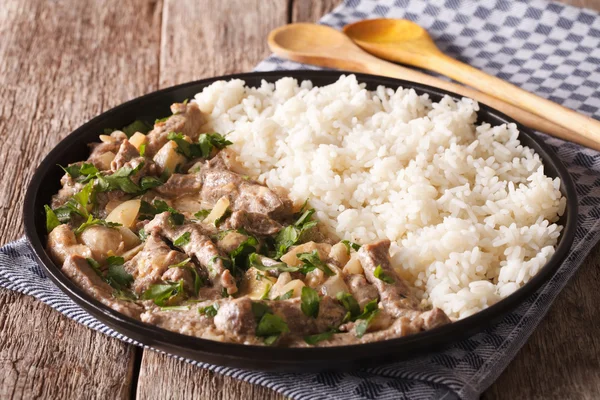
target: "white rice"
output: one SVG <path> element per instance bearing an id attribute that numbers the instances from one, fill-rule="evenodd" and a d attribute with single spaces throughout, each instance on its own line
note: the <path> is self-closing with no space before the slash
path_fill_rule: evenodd
<path id="1" fill-rule="evenodd" d="M 273 84 L 263 82 L 260 88 L 248 88 L 242 80 L 217 81 L 195 96 L 195 100 L 210 117 L 205 129 L 228 134 L 238 161 L 245 170 L 269 186 L 286 188 L 295 202 L 300 203 L 309 198 L 318 218 L 341 237 L 361 244 L 387 238 L 392 241 L 392 257 L 400 273 L 417 288 L 424 305 L 440 306 L 451 318 L 460 319 L 479 311 L 509 295 L 535 275 L 551 256 L 562 228 L 555 223 L 564 211 L 566 200 L 559 191 L 560 181 L 546 176 L 539 156 L 519 142 L 515 124 L 497 126 L 475 125 L 478 103 L 466 97 L 457 102 L 448 97 L 437 103 L 411 89 L 390 89 L 381 86 L 370 92 L 351 74 L 326 87 L 313 87 L 312 82 L 284 78 Z"/>

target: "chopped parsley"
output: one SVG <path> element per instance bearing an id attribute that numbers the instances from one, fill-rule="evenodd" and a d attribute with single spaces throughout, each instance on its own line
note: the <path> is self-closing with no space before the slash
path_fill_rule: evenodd
<path id="1" fill-rule="evenodd" d="M 261 297 L 259 298 L 262 300 L 268 300 L 271 289 L 273 285 L 271 283 L 267 283 L 265 286 L 265 289 Z"/>
<path id="2" fill-rule="evenodd" d="M 139 149 L 139 153 L 141 157 L 144 157 L 145 156 L 146 148 L 146 144 L 144 143 L 140 145 Z"/>
<path id="3" fill-rule="evenodd" d="M 138 235 L 138 236 L 142 242 L 145 242 L 147 239 L 148 235 L 144 228 L 143 228 L 139 230 Z"/>
<path id="4" fill-rule="evenodd" d="M 134 168 L 125 165 L 110 175 L 102 175 L 98 174 L 96 175 L 98 182 L 98 187 L 100 191 L 104 192 L 116 190 L 120 190 L 129 194 L 138 194 L 142 192 L 142 188 L 131 179 L 132 176 L 139 172 L 144 165 L 143 161 Z"/>
<path id="5" fill-rule="evenodd" d="M 115 256 L 109 256 L 106 260 L 108 267 L 106 278 L 107 283 L 114 288 L 118 290 L 122 290 L 130 287 L 134 279 L 133 276 L 126 271 L 123 266 L 125 260 L 121 257 Z"/>
<path id="6" fill-rule="evenodd" d="M 173 115 L 162 118 L 158 119 L 155 120 L 155 124 L 157 124 L 165 122 L 172 116 Z"/>
<path id="7" fill-rule="evenodd" d="M 301 211 L 299 216 L 295 223 L 286 227 L 279 232 L 275 238 L 275 258 L 278 259 L 287 252 L 290 247 L 298 243 L 301 239 L 303 234 L 312 228 L 317 225 L 317 221 L 312 220 L 312 216 L 316 210 L 310 209 L 305 211 Z"/>
<path id="8" fill-rule="evenodd" d="M 177 296 L 184 293 L 184 280 L 180 280 L 177 282 L 169 282 L 162 284 L 156 284 L 152 285 L 142 294 L 141 298 L 144 300 L 153 300 L 156 305 L 161 306 L 166 306 L 169 302 L 171 300 Z"/>
<path id="9" fill-rule="evenodd" d="M 282 334 L 289 332 L 288 324 L 280 317 L 269 312 L 265 312 L 260 319 L 257 326 L 256 331 L 256 335 L 259 337 L 264 337 L 265 344 L 270 345 L 274 343 L 279 337 Z"/>
<path id="10" fill-rule="evenodd" d="M 190 306 L 168 306 L 164 307 L 159 307 L 160 311 L 188 311 L 190 310 Z"/>
<path id="11" fill-rule="evenodd" d="M 342 240 L 341 242 L 346 248 L 349 255 L 351 251 L 352 248 L 354 251 L 358 251 L 361 247 L 362 246 L 356 243 L 346 240 Z"/>
<path id="12" fill-rule="evenodd" d="M 98 219 L 94 218 L 90 213 L 87 220 L 80 225 L 74 232 L 76 235 L 80 234 L 86 229 L 91 226 L 98 225 L 110 228 L 114 228 L 120 226 L 121 226 L 121 224 L 113 222 L 108 222 L 102 219 Z"/>
<path id="13" fill-rule="evenodd" d="M 312 252 L 308 253 L 308 252 L 296 254 L 296 257 L 303 262 L 304 266 L 300 271 L 305 274 L 315 269 L 319 269 L 324 272 L 325 276 L 331 276 L 335 275 L 334 271 L 329 268 L 320 258 L 317 250 L 313 250 Z"/>
<path id="14" fill-rule="evenodd" d="M 301 309 L 304 314 L 310 317 L 317 318 L 319 311 L 320 304 L 320 300 L 317 291 L 309 287 L 303 286 L 301 293 Z"/>
<path id="15" fill-rule="evenodd" d="M 184 220 L 184 215 L 180 213 L 176 210 L 168 205 L 165 201 L 161 200 L 154 200 L 152 204 L 142 200 L 140 206 L 139 215 L 138 220 L 152 220 L 154 217 L 156 215 L 167 211 L 171 213 L 170 220 L 175 225 L 179 225 L 183 224 Z"/>
<path id="16" fill-rule="evenodd" d="M 334 334 L 334 332 L 330 330 L 330 331 L 325 332 L 304 337 L 304 341 L 308 344 L 310 345 L 314 345 L 321 341 L 326 340 L 328 340 L 332 338 Z"/>
<path id="17" fill-rule="evenodd" d="M 46 228 L 48 233 L 49 233 L 55 228 L 60 225 L 61 225 L 61 223 L 58 218 L 54 212 L 48 205 L 44 205 L 44 207 L 46 214 Z"/>
<path id="18" fill-rule="evenodd" d="M 163 177 L 159 178 L 151 176 L 145 176 L 141 178 L 140 183 L 140 188 L 142 192 L 144 192 L 153 188 L 160 186 L 164 184 L 166 180 Z"/>
<path id="19" fill-rule="evenodd" d="M 395 281 L 392 277 L 385 273 L 382 268 L 379 264 L 374 271 L 374 276 L 378 279 L 388 284 L 393 284 Z"/>
<path id="20" fill-rule="evenodd" d="M 174 264 L 168 266 L 168 268 L 181 268 L 186 267 L 189 262 L 191 261 L 191 258 L 187 258 L 187 259 L 181 261 L 181 262 Z"/>
<path id="21" fill-rule="evenodd" d="M 276 297 L 274 300 L 285 300 L 289 299 L 293 296 L 294 292 L 294 290 L 292 289 L 282 295 Z"/>
<path id="22" fill-rule="evenodd" d="M 264 265 L 259 254 L 255 253 L 251 253 L 248 259 L 250 266 L 255 268 L 260 271 L 264 271 L 277 270 L 283 272 L 296 272 L 301 269 L 297 267 L 289 266 L 282 262 L 270 265 Z"/>
<path id="23" fill-rule="evenodd" d="M 347 318 L 343 318 L 354 321 L 361 313 L 359 304 L 356 300 L 351 294 L 343 292 L 338 292 L 336 297 L 344 307 L 347 311 Z"/>
<path id="24" fill-rule="evenodd" d="M 194 215 L 197 219 L 201 221 L 205 219 L 211 211 L 210 209 L 205 209 L 207 210 L 201 210 L 195 213 Z"/>
<path id="25" fill-rule="evenodd" d="M 219 304 L 217 303 L 212 304 L 212 305 L 198 309 L 198 312 L 202 315 L 206 315 L 210 317 L 214 317 L 218 314 Z"/>
<path id="26" fill-rule="evenodd" d="M 206 133 L 199 135 L 197 143 L 191 143 L 187 141 L 185 136 L 182 133 L 170 132 L 167 137 L 170 140 L 174 141 L 177 145 L 177 151 L 188 159 L 203 158 L 208 158 L 214 148 L 221 149 L 233 143 L 228 141 L 221 135 L 217 133 Z"/>
<path id="27" fill-rule="evenodd" d="M 355 325 L 355 333 L 358 338 L 361 338 L 366 332 L 373 318 L 377 315 L 379 311 L 376 298 L 365 305 L 362 313 L 357 317 L 357 321 Z"/>
<path id="28" fill-rule="evenodd" d="M 101 270 L 100 265 L 97 261 L 92 258 L 86 258 L 86 260 L 90 266 L 96 273 L 98 275 L 101 277 L 103 277 L 102 271 Z"/>
<path id="29" fill-rule="evenodd" d="M 78 215 L 87 219 L 90 214 L 88 210 L 88 204 L 93 203 L 94 193 L 94 186 L 93 182 L 89 182 L 76 194 L 61 206 L 53 210 L 53 214 L 60 223 L 65 223 L 70 221 L 73 215 Z M 52 215 L 50 217 L 52 224 L 56 223 Z M 47 221 L 48 219 L 48 213 L 47 215 Z"/>
<path id="30" fill-rule="evenodd" d="M 180 247 L 189 244 L 191 238 L 191 234 L 189 231 L 184 233 L 176 239 L 175 240 L 173 243 L 175 246 Z"/>
<path id="31" fill-rule="evenodd" d="M 233 272 L 245 271 L 250 267 L 249 256 L 256 253 L 258 245 L 258 240 L 251 236 L 245 240 L 236 248 L 230 253 L 231 262 L 234 270 Z"/>
<path id="32" fill-rule="evenodd" d="M 135 121 L 128 125 L 122 128 L 121 131 L 124 132 L 127 136 L 129 139 L 134 133 L 139 132 L 145 134 L 147 134 L 152 128 L 152 126 L 148 123 L 144 121 L 140 120 L 135 120 Z"/>
<path id="33" fill-rule="evenodd" d="M 59 165 L 71 178 L 78 182 L 84 183 L 95 177 L 99 171 L 92 163 L 85 163 L 77 164 L 79 163 L 68 165 L 70 166 L 64 167 Z"/>

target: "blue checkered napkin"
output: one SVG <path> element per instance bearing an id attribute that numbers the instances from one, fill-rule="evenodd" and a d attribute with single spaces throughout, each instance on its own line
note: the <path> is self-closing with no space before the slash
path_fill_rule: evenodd
<path id="1" fill-rule="evenodd" d="M 322 19 L 322 23 L 338 28 L 347 23 L 366 18 L 390 17 L 411 19 L 427 29 L 443 51 L 461 60 L 566 106 L 600 119 L 600 15 L 591 11 L 544 1 L 492 1 L 482 2 L 451 0 L 418 1 L 414 0 L 379 1 L 365 0 L 349 0 Z M 580 215 L 573 249 L 567 260 L 551 280 L 517 309 L 495 326 L 454 345 L 441 352 L 411 360 L 350 373 L 280 374 L 254 372 L 190 362 L 204 368 L 268 387 L 295 399 L 409 399 L 456 398 L 475 399 L 496 379 L 522 346 L 547 311 L 554 299 L 600 237 L 600 153 L 542 135 L 567 166 L 575 181 L 579 198 Z M 34 296 L 71 318 L 92 328 L 131 343 L 140 344 L 111 330 L 83 311 L 49 281 L 36 263 L 27 243 L 23 239 L 0 248 L 0 286 Z M 308 68 L 302 65 L 271 57 L 258 65 L 257 70 Z"/>

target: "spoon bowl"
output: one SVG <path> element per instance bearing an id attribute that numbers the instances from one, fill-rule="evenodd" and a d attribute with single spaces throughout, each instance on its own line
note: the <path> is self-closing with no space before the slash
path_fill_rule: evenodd
<path id="1" fill-rule="evenodd" d="M 397 78 L 439 88 L 466 96 L 497 109 L 524 124 L 539 131 L 567 140 L 576 142 L 600 150 L 600 140 L 596 140 L 583 136 L 533 113 L 512 105 L 510 101 L 499 99 L 467 87 L 450 82 L 377 58 L 361 48 L 342 32 L 327 26 L 307 23 L 288 24 L 270 31 L 268 43 L 271 50 L 280 57 L 301 63 L 356 72 L 360 72 Z M 411 38 L 410 42 L 416 43 L 420 40 L 424 42 L 429 36 L 421 27 L 420 35 L 405 36 Z M 388 34 L 386 46 L 394 46 Z M 434 50 L 443 55 L 435 46 L 430 38 L 428 38 Z M 391 25 L 386 20 L 380 20 L 383 27 Z M 427 58 L 424 52 L 421 58 Z M 377 32 L 373 25 L 372 32 Z M 416 53 L 419 46 L 414 46 Z M 386 57 L 382 52 L 381 57 Z M 409 21 L 405 22 L 415 25 Z"/>
<path id="2" fill-rule="evenodd" d="M 355 43 L 368 52 L 385 59 L 426 69 L 445 75 L 457 81 L 468 85 L 512 105 L 544 118 L 564 128 L 573 130 L 587 141 L 577 141 L 583 143 L 593 143 L 592 147 L 598 149 L 600 145 L 600 121 L 576 112 L 563 106 L 524 90 L 499 78 L 486 73 L 443 54 L 437 47 L 425 29 L 412 21 L 397 19 L 371 19 L 357 22 L 344 27 L 344 31 Z"/>

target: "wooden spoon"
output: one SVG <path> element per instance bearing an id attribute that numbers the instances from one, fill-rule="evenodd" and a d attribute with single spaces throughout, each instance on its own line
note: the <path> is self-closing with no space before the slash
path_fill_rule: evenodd
<path id="1" fill-rule="evenodd" d="M 357 46 L 345 34 L 332 28 L 322 25 L 303 23 L 296 23 L 283 26 L 270 32 L 268 42 L 270 49 L 278 56 L 302 63 L 386 76 L 407 80 L 451 91 L 476 100 L 499 110 L 525 125 L 537 130 L 565 140 L 573 141 L 600 151 L 600 142 L 578 134 L 538 116 L 493 97 L 472 89 L 436 78 L 429 75 L 382 60 L 369 54 Z"/>
<path id="2" fill-rule="evenodd" d="M 595 142 L 600 142 L 600 121 L 596 120 L 526 91 L 499 78 L 492 76 L 442 53 L 435 44 L 425 29 L 412 21 L 397 19 L 372 19 L 357 22 L 344 27 L 344 31 L 355 43 L 368 52 L 382 58 L 426 69 L 437 72 L 525 110 L 538 115 L 575 132 Z"/>

